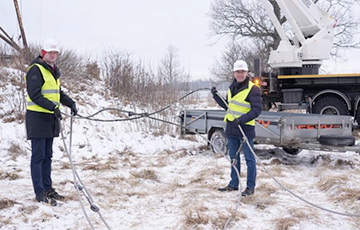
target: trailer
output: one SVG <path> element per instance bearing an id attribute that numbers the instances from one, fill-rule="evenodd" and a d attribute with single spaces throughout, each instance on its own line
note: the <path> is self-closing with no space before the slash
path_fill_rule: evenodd
<path id="1" fill-rule="evenodd" d="M 282 148 L 286 152 L 293 155 L 298 154 L 302 149 L 343 152 L 348 151 L 352 151 L 360 153 L 360 143 L 356 144 L 355 138 L 352 136 L 353 124 L 353 117 L 342 115 L 338 116 L 314 114 L 304 114 L 284 112 L 277 112 L 263 111 L 256 120 L 255 125 L 256 136 L 254 140 L 254 144 L 269 144 Z M 227 142 L 224 131 L 226 124 L 222 121 L 227 111 L 223 110 L 182 110 L 180 113 L 181 135 L 192 134 L 206 134 L 208 139 L 212 144 L 208 146 L 216 153 L 227 154 Z"/>

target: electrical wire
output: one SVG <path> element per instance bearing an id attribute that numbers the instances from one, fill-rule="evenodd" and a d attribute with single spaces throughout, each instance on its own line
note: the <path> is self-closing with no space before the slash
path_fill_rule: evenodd
<path id="1" fill-rule="evenodd" d="M 58 120 L 60 129 L 61 137 L 63 141 L 64 147 L 68 157 L 71 166 L 75 188 L 76 188 L 78 199 L 79 201 L 84 214 L 90 226 L 93 230 L 95 229 L 90 220 L 84 207 L 84 205 L 81 199 L 80 192 L 81 190 L 83 193 L 90 205 L 90 209 L 95 212 L 97 212 L 100 218 L 105 225 L 109 230 L 111 229 L 110 227 L 103 217 L 100 211 L 100 209 L 94 202 L 89 191 L 87 189 L 77 172 L 73 163 L 71 154 L 72 138 L 72 132 L 73 116 L 71 116 L 70 123 L 70 133 L 69 148 L 67 148 L 67 146 L 65 142 L 65 138 L 63 133 L 63 129 L 61 127 L 61 122 L 59 121 Z"/>
<path id="2" fill-rule="evenodd" d="M 102 109 L 95 113 L 87 116 L 78 115 L 78 118 L 71 116 L 70 145 L 70 152 L 68 151 L 65 143 L 65 139 L 61 128 L 61 135 L 64 142 L 65 149 L 68 155 L 69 159 L 71 165 L 74 178 L 74 183 L 77 190 L 79 200 L 81 204 L 84 214 L 93 230 L 93 227 L 87 215 L 80 198 L 80 190 L 85 190 L 84 193 L 90 204 L 93 211 L 96 210 L 104 223 L 109 230 L 110 228 L 106 222 L 103 218 L 97 206 L 93 204 L 93 200 L 90 194 L 86 189 L 75 169 L 75 168 L 71 159 L 71 151 L 72 119 L 84 119 L 93 121 L 108 122 L 126 121 L 139 119 L 144 118 L 154 119 L 166 123 L 184 128 L 187 128 L 181 125 L 161 119 L 152 117 L 150 116 L 161 112 L 167 109 L 176 103 L 180 101 L 190 95 L 198 91 L 203 90 L 211 90 L 208 88 L 202 88 L 191 92 L 185 95 L 176 101 L 156 111 L 149 113 L 137 113 L 130 111 L 123 110 L 115 108 L 106 108 Z M 237 152 L 238 155 L 244 143 L 247 144 L 251 152 L 254 156 L 256 160 L 270 177 L 283 189 L 295 197 L 304 202 L 314 207 L 330 213 L 351 217 L 360 217 L 360 214 L 343 213 L 319 206 L 303 198 L 296 194 L 286 187 L 279 182 L 275 177 L 263 164 L 260 159 L 255 153 L 246 136 L 243 130 L 239 124 L 238 127 L 243 136 L 243 141 Z M 92 118 L 104 111 L 109 111 L 111 110 L 126 113 L 130 116 L 136 116 L 131 118 L 117 119 L 98 119 Z M 236 205 L 234 209 L 234 213 L 236 214 L 241 201 L 241 183 L 239 183 L 240 188 L 239 191 L 239 196 Z M 231 159 L 229 159 L 232 167 L 234 167 L 240 182 L 240 173 L 235 166 L 235 164 L 232 164 Z M 232 215 L 227 221 L 224 228 L 226 230 L 228 225 L 232 219 Z M 216 92 L 223 102 L 228 105 L 223 97 Z M 230 111 L 231 115 L 235 118 L 235 116 L 231 110 Z M 212 144 L 207 138 L 206 140 L 214 147 L 213 142 Z M 79 179 L 80 185 L 75 182 Z M 200 135 L 202 138 L 201 134 L 195 131 L 195 133 Z M 62 113 L 67 116 L 69 115 Z"/>

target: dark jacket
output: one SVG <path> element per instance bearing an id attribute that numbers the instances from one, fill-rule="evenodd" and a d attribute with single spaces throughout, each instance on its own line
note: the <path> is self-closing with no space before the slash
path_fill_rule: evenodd
<path id="1" fill-rule="evenodd" d="M 253 86 L 248 95 L 245 101 L 249 102 L 251 106 L 251 110 L 246 114 L 243 115 L 238 119 L 245 134 L 249 139 L 253 139 L 255 136 L 255 127 L 251 125 L 244 124 L 254 119 L 260 115 L 262 106 L 262 102 L 260 90 L 258 86 Z M 235 95 L 248 87 L 249 77 L 247 77 L 243 82 L 239 83 L 235 79 L 229 87 L 232 95 Z M 226 124 L 226 128 L 225 132 L 226 136 L 235 137 L 237 136 L 242 137 L 242 135 L 236 123 L 228 121 Z M 228 102 L 226 97 L 226 105 L 217 93 L 214 96 L 215 101 L 223 108 L 227 111 L 227 104 Z"/>
<path id="2" fill-rule="evenodd" d="M 59 124 L 56 120 L 54 114 L 45 113 L 32 111 L 27 110 L 25 118 L 26 123 L 27 139 L 36 138 L 50 138 L 59 136 Z M 28 71 L 26 76 L 27 90 L 29 96 L 33 102 L 42 107 L 52 111 L 55 109 L 55 105 L 41 94 L 41 88 L 44 83 L 44 80 L 39 68 L 36 66 L 32 66 Z M 47 69 L 51 71 L 55 79 L 59 79 L 60 75 L 59 69 L 55 66 L 54 70 L 38 56 L 31 64 L 31 65 L 36 63 L 42 65 Z M 74 104 L 73 100 L 60 90 L 60 102 L 68 107 L 70 107 Z"/>

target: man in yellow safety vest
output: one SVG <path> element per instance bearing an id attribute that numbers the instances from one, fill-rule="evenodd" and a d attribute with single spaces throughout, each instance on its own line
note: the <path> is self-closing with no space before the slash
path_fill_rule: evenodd
<path id="1" fill-rule="evenodd" d="M 248 73 L 248 67 L 246 62 L 242 60 L 239 60 L 234 63 L 233 71 L 234 79 L 232 83 L 229 87 L 226 100 L 221 99 L 214 86 L 211 91 L 216 102 L 227 111 L 223 121 L 226 122 L 226 128 L 225 133 L 228 143 L 229 155 L 233 164 L 235 165 L 240 174 L 240 155 L 238 152 L 240 146 L 242 142 L 243 136 L 238 126 L 240 125 L 244 132 L 252 148 L 253 145 L 253 140 L 255 136 L 255 118 L 259 116 L 261 112 L 262 104 L 260 89 L 255 84 L 251 82 Z M 242 192 L 242 196 L 253 195 L 255 190 L 256 172 L 256 163 L 255 158 L 246 142 L 241 146 L 245 157 L 247 168 L 247 188 Z M 226 187 L 217 189 L 220 191 L 231 191 L 238 190 L 239 180 L 236 170 L 231 166 L 231 179 L 229 183 Z"/>
<path id="2" fill-rule="evenodd" d="M 59 77 L 61 76 L 59 70 L 54 64 L 58 57 L 60 50 L 57 42 L 53 39 L 49 39 L 44 42 L 41 52 L 41 55 L 36 58 L 31 64 L 26 75 L 27 93 L 27 109 L 25 118 L 26 124 L 27 138 L 31 140 L 31 175 L 36 201 L 48 203 L 54 206 L 57 204 L 56 200 L 64 199 L 64 197 L 58 194 L 52 186 L 51 171 L 51 165 L 53 152 L 52 148 L 53 142 L 53 138 L 59 136 L 60 125 L 59 123 L 61 119 L 60 104 L 63 104 L 72 109 L 71 112 L 74 117 L 77 113 L 77 109 L 74 101 L 61 90 Z"/>

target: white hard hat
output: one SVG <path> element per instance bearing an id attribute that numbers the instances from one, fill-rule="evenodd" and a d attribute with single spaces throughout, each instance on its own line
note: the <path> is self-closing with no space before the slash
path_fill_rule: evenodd
<path id="1" fill-rule="evenodd" d="M 242 60 L 239 60 L 235 62 L 234 65 L 233 70 L 234 72 L 238 70 L 243 70 L 248 71 L 248 66 L 246 62 Z"/>
<path id="2" fill-rule="evenodd" d="M 60 48 L 59 47 L 58 42 L 53 39 L 47 39 L 44 43 L 42 49 L 47 52 L 55 51 L 60 52 Z"/>

